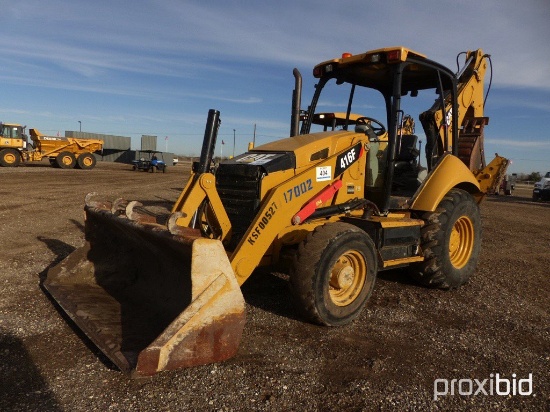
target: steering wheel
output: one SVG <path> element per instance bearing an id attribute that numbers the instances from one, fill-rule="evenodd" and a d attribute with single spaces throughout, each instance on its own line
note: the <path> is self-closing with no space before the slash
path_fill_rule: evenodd
<path id="1" fill-rule="evenodd" d="M 356 119 L 356 124 L 360 125 L 364 124 L 368 124 L 377 136 L 381 136 L 386 133 L 386 129 L 384 125 L 382 123 L 376 119 L 369 117 L 365 116 L 363 116 Z M 375 125 L 377 126 L 373 126 L 373 122 Z"/>

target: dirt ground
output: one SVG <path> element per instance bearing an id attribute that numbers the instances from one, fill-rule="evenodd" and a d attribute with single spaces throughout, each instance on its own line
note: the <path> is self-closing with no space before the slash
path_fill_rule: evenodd
<path id="1" fill-rule="evenodd" d="M 242 288 L 247 304 L 247 322 L 238 354 L 227 362 L 160 374 L 152 378 L 132 380 L 117 370 L 96 348 L 65 319 L 39 285 L 47 270 L 83 244 L 83 203 L 86 193 L 95 191 L 114 198 L 119 197 L 172 204 L 187 180 L 189 163 L 169 168 L 167 174 L 132 172 L 129 165 L 101 163 L 92 171 L 54 169 L 43 163 L 16 168 L 0 168 L 0 410 L 9 411 L 145 411 L 336 410 L 341 411 L 400 410 L 550 410 L 550 303 L 549 290 L 550 244 L 550 203 L 531 203 L 531 188 L 518 188 L 512 196 L 489 197 L 482 206 L 483 244 L 479 267 L 467 285 L 453 292 L 427 289 L 414 284 L 403 269 L 380 273 L 373 295 L 359 320 L 344 328 L 317 327 L 300 320 L 290 302 L 285 277 L 266 271 L 254 274 Z M 434 401 L 434 381 L 439 396 Z"/>

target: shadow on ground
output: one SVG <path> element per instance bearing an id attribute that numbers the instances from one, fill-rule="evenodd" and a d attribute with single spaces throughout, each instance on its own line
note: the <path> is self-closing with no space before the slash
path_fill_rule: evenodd
<path id="1" fill-rule="evenodd" d="M 18 338 L 4 331 L 0 330 L 0 354 L 3 361 L 0 366 L 0 410 L 5 411 L 30 411 L 34 410 L 53 411 L 60 411 L 62 410 L 54 394 L 45 381 L 40 372 L 33 362 L 23 342 Z"/>

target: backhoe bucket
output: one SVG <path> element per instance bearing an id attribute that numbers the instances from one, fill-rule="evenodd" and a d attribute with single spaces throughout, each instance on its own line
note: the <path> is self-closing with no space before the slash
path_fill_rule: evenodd
<path id="1" fill-rule="evenodd" d="M 163 224 L 144 223 L 152 218 L 137 211 L 139 203 L 119 201 L 113 203 L 96 201 L 88 194 L 86 202 L 86 244 L 49 271 L 44 286 L 69 316 L 102 351 L 123 371 L 137 375 L 152 375 L 160 371 L 194 366 L 226 360 L 237 352 L 245 321 L 244 299 L 221 241 L 194 236 L 173 235 Z"/>

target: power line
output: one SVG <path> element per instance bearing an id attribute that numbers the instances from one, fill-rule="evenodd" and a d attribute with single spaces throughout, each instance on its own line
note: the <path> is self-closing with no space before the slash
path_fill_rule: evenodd
<path id="1" fill-rule="evenodd" d="M 547 159 L 531 159 L 515 158 L 511 157 L 511 160 L 514 161 L 521 161 L 538 162 L 543 162 L 550 163 L 550 161 Z"/>

